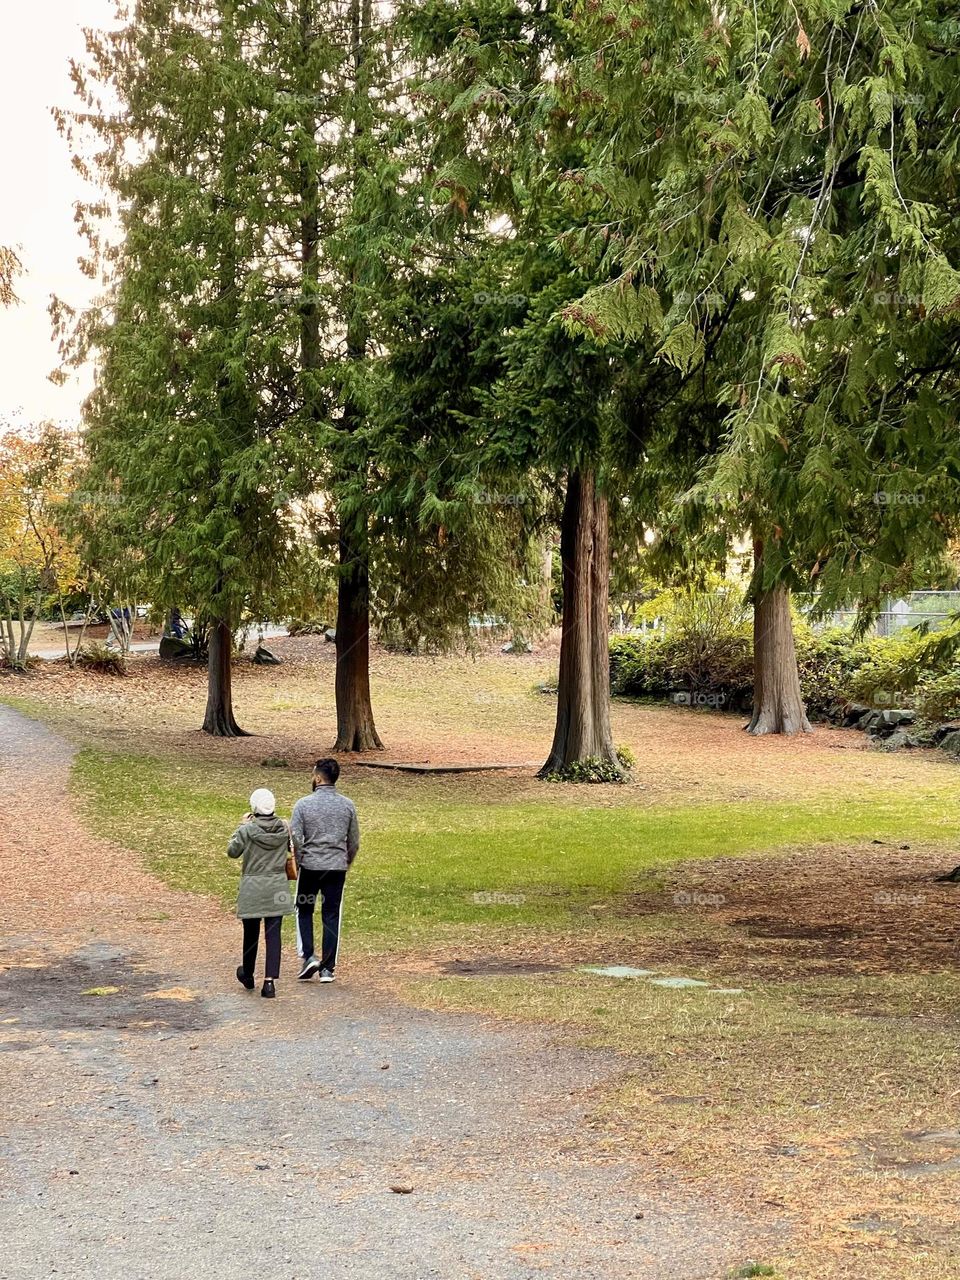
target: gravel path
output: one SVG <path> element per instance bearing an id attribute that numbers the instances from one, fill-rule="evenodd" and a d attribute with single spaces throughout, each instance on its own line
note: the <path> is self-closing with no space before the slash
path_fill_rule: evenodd
<path id="1" fill-rule="evenodd" d="M 286 976 L 278 1001 L 267 1002 L 233 983 L 238 926 L 214 904 L 169 891 L 122 848 L 85 835 L 66 793 L 72 749 L 61 738 L 0 706 L 0 1236 L 0 1277 L 180 1280 L 185 1276 L 231 1279 L 254 1271 L 266 1280 L 520 1280 L 543 1275 L 574 1275 L 582 1280 L 714 1280 L 771 1245 L 770 1231 L 728 1209 L 679 1195 L 660 1200 L 642 1191 L 639 1170 L 588 1124 L 591 1105 L 624 1068 L 621 1059 L 558 1045 L 549 1033 L 411 1010 L 345 972 L 336 987 L 298 986 Z"/>

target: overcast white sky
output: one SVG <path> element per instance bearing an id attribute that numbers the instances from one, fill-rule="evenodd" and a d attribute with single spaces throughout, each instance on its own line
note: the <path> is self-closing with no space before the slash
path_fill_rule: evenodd
<path id="1" fill-rule="evenodd" d="M 39 0 L 5 6 L 3 39 L 0 43 L 0 243 L 17 248 L 26 270 L 16 289 L 23 303 L 0 315 L 0 419 L 73 423 L 90 382 L 89 373 L 58 388 L 47 377 L 58 361 L 47 312 L 50 295 L 57 292 L 73 305 L 82 304 L 90 295 L 90 284 L 77 269 L 76 260 L 82 247 L 73 222 L 73 202 L 82 194 L 83 186 L 71 167 L 68 150 L 49 113 L 50 105 L 70 106 L 72 96 L 67 60 L 84 52 L 82 28 L 111 26 L 113 0 Z"/>

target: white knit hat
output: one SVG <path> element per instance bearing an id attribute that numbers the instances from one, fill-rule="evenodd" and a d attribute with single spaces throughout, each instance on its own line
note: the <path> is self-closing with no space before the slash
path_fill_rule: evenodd
<path id="1" fill-rule="evenodd" d="M 257 788 L 251 795 L 249 800 L 251 813 L 255 815 L 268 816 L 275 812 L 276 803 L 274 795 L 268 788 Z"/>

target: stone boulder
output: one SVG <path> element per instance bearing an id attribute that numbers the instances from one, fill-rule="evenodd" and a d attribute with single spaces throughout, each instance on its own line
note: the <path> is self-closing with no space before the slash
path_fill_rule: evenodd
<path id="1" fill-rule="evenodd" d="M 191 660 L 196 656 L 193 647 L 189 642 L 171 636 L 165 636 L 160 639 L 159 652 L 160 659 L 170 661 L 176 661 Z"/>
<path id="2" fill-rule="evenodd" d="M 953 721 L 938 725 L 933 731 L 933 738 L 934 744 L 939 746 L 948 735 L 954 732 L 960 731 L 960 722 Z"/>
<path id="3" fill-rule="evenodd" d="M 881 712 L 882 722 L 883 724 L 894 728 L 902 725 L 914 723 L 916 716 L 915 710 L 909 709 L 886 709 Z"/>
<path id="4" fill-rule="evenodd" d="M 854 703 L 846 703 L 842 709 L 841 720 L 843 727 L 852 727 L 857 726 L 862 717 L 870 713 L 872 709 L 864 704 Z"/>
<path id="5" fill-rule="evenodd" d="M 262 645 L 258 645 L 252 659 L 253 663 L 260 665 L 280 665 L 281 660 L 268 649 Z"/>
<path id="6" fill-rule="evenodd" d="M 917 748 L 931 746 L 931 741 L 928 735 L 910 732 L 903 728 L 898 728 L 894 732 L 884 739 L 879 739 L 883 749 L 893 751 L 904 748 Z"/>
<path id="7" fill-rule="evenodd" d="M 874 709 L 868 711 L 860 717 L 855 726 L 859 731 L 869 732 L 876 729 L 883 724 L 883 713 L 879 710 Z"/>

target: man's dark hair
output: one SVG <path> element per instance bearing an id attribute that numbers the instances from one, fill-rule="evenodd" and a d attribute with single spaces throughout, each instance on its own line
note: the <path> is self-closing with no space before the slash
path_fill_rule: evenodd
<path id="1" fill-rule="evenodd" d="M 323 777 L 328 784 L 335 785 L 340 775 L 340 766 L 337 760 L 332 757 L 322 758 L 317 760 L 314 766 L 314 773 Z"/>

